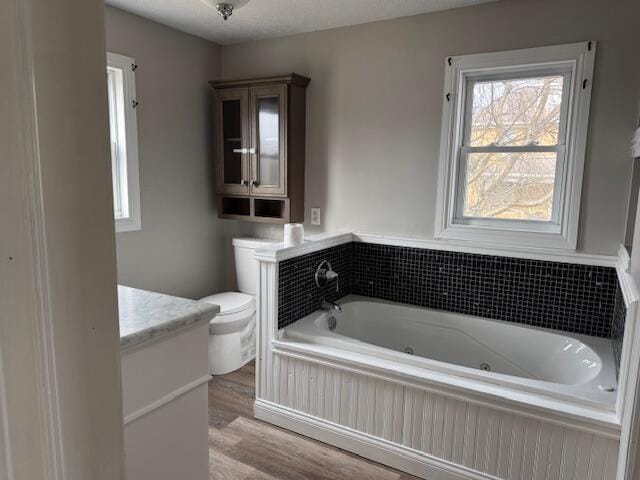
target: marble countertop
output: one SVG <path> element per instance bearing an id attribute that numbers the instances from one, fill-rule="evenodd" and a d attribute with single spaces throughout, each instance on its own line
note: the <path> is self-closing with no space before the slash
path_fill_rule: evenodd
<path id="1" fill-rule="evenodd" d="M 210 321 L 219 311 L 219 306 L 202 302 L 167 295 L 119 285 L 118 291 L 120 337 L 120 349 L 128 349 L 142 344 L 150 340 L 187 326 Z"/>

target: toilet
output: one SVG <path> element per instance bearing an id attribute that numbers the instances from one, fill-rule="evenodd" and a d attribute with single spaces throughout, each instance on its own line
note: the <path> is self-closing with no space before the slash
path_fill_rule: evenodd
<path id="1" fill-rule="evenodd" d="M 256 342 L 255 336 L 256 324 L 256 306 L 255 297 L 257 289 L 258 269 L 258 263 L 254 258 L 256 250 L 269 244 L 269 240 L 250 238 L 233 238 L 234 255 L 238 292 L 223 292 L 206 297 L 200 300 L 220 306 L 220 312 L 211 322 L 209 326 L 209 372 L 213 375 L 219 375 L 229 373 L 241 367 L 255 358 Z"/>

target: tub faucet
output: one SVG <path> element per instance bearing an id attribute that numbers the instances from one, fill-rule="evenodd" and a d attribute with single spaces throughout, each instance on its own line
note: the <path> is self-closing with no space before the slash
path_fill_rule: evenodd
<path id="1" fill-rule="evenodd" d="M 320 307 L 321 310 L 330 311 L 340 311 L 342 310 L 341 306 L 334 302 L 322 299 Z"/>

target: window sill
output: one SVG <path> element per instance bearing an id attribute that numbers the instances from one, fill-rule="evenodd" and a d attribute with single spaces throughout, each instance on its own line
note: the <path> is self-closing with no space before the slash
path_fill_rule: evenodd
<path id="1" fill-rule="evenodd" d="M 438 239 L 452 240 L 475 245 L 480 245 L 507 250 L 516 250 L 520 251 L 524 249 L 536 251 L 551 251 L 566 252 L 575 251 L 577 246 L 577 239 L 575 235 L 564 235 L 559 232 L 547 232 L 526 230 L 508 229 L 503 228 L 474 226 L 462 224 L 453 224 L 436 231 L 434 237 Z"/>
<path id="2" fill-rule="evenodd" d="M 120 233 L 136 231 L 141 231 L 141 222 L 139 218 L 135 219 L 136 218 L 126 218 L 124 219 L 115 219 L 115 229 L 116 233 Z"/>

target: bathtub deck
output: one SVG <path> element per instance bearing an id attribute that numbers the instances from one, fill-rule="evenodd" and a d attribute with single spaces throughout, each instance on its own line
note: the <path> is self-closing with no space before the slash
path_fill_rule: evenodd
<path id="1" fill-rule="evenodd" d="M 418 478 L 394 470 L 325 444 L 254 419 L 253 412 L 255 367 L 253 363 L 231 374 L 215 377 L 209 384 L 209 434 L 210 480 L 297 480 L 304 479 L 325 480 L 357 479 L 378 480 L 409 480 Z"/>

